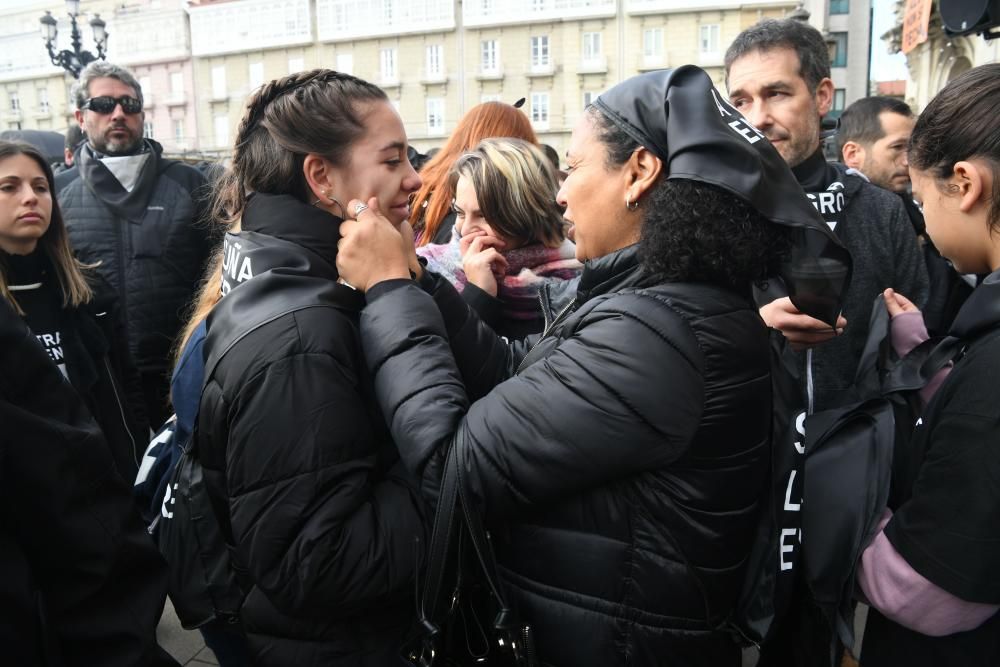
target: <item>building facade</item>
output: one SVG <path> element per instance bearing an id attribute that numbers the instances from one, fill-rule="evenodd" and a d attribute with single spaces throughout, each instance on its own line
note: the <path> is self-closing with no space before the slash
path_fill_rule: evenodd
<path id="1" fill-rule="evenodd" d="M 948 35 L 944 32 L 936 6 L 931 12 L 928 28 L 928 38 L 905 55 L 909 76 L 906 86 L 905 100 L 918 114 L 948 82 L 973 67 L 984 64 L 1000 62 L 1000 39 L 987 40 L 980 35 L 956 36 Z M 892 52 L 901 52 L 902 26 L 904 3 L 897 5 L 897 26 L 882 36 Z"/>
<path id="2" fill-rule="evenodd" d="M 729 42 L 743 29 L 761 18 L 786 16 L 796 5 L 788 0 L 682 0 L 444 0 L 218 0 L 195 3 L 189 8 L 195 76 L 200 147 L 222 150 L 229 146 L 244 110 L 246 96 L 261 83 L 300 69 L 327 67 L 351 73 L 382 86 L 402 116 L 410 140 L 422 151 L 442 144 L 466 110 L 485 100 L 525 101 L 524 108 L 541 140 L 563 153 L 572 128 L 587 104 L 606 88 L 641 71 L 692 63 L 705 67 L 720 88 L 724 86 L 722 59 Z"/>
<path id="3" fill-rule="evenodd" d="M 601 0 L 171 0 L 81 0 L 81 13 L 99 13 L 108 22 L 109 60 L 128 66 L 141 82 L 146 98 L 146 132 L 172 153 L 228 154 L 249 94 L 267 81 L 304 69 L 323 67 L 352 73 L 382 86 L 400 113 L 411 141 L 422 152 L 442 144 L 468 108 L 487 100 L 513 102 L 525 97 L 524 109 L 541 139 L 563 153 L 570 133 L 586 105 L 608 87 L 639 72 L 691 63 L 704 67 L 720 89 L 724 89 L 723 55 L 738 32 L 765 17 L 786 17 L 802 5 L 830 43 L 835 88 L 834 117 L 852 101 L 867 94 L 871 15 L 869 0 Z M 58 17 L 66 12 L 58 0 L 40 0 L 37 4 L 0 15 L 0 130 L 13 127 L 63 130 L 72 119 L 71 80 L 49 63 L 38 31 L 38 19 L 46 8 Z M 60 42 L 69 39 L 60 19 Z"/>

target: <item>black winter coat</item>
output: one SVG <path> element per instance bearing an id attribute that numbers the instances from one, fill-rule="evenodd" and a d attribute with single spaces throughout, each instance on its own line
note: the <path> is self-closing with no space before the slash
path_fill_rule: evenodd
<path id="1" fill-rule="evenodd" d="M 740 650 L 721 629 L 738 596 L 768 465 L 771 400 L 767 331 L 750 299 L 710 285 L 657 283 L 640 272 L 634 245 L 586 264 L 576 300 L 560 313 L 531 350 L 518 342 L 509 346 L 482 326 L 450 285 L 426 273 L 421 283 L 435 301 L 409 281 L 387 281 L 369 290 L 361 322 L 362 340 L 382 407 L 406 465 L 422 475 L 424 492 L 435 498 L 445 451 L 451 446 L 465 448 L 469 489 L 492 529 L 502 578 L 521 618 L 536 627 L 538 653 L 547 664 L 573 666 L 672 665 L 721 667 L 740 664 Z"/>
<path id="2" fill-rule="evenodd" d="M 186 308 L 202 275 L 206 261 L 219 237 L 202 218 L 206 194 L 205 177 L 194 167 L 160 157 L 160 146 L 150 141 L 151 154 L 136 187 L 120 206 L 110 204 L 106 197 L 122 197 L 124 190 L 105 168 L 95 165 L 81 172 L 86 160 L 56 178 L 60 205 L 74 252 L 85 263 L 100 263 L 96 270 L 118 293 L 126 321 L 129 348 L 140 373 L 164 371 L 168 368 L 174 339 L 181 327 Z M 99 185 L 87 180 L 91 174 L 102 177 Z"/>
<path id="3" fill-rule="evenodd" d="M 375 402 L 370 378 L 361 355 L 357 318 L 364 301 L 361 294 L 336 282 L 335 258 L 339 219 L 290 197 L 255 194 L 247 204 L 240 233 L 226 236 L 224 270 L 226 294 L 210 315 L 205 346 L 206 374 L 195 435 L 214 509 L 233 546 L 233 559 L 246 597 L 240 614 L 253 652 L 260 665 L 384 666 L 392 663 L 415 619 L 414 580 L 425 535 L 424 505 L 416 485 L 409 482 Z"/>
<path id="4" fill-rule="evenodd" d="M 149 430 L 139 378 L 127 348 L 125 329 L 116 294 L 100 276 L 90 271 L 85 273 L 93 294 L 92 301 L 79 307 L 68 308 L 63 305 L 62 291 L 51 263 L 41 249 L 27 256 L 12 256 L 0 251 L 0 262 L 6 265 L 8 284 L 23 286 L 14 292 L 18 304 L 30 323 L 33 315 L 55 324 L 61 335 L 59 347 L 63 354 L 62 362 L 69 380 L 100 427 L 110 447 L 115 464 L 123 479 L 130 484 L 134 482 L 140 461 L 149 439 Z M 36 289 L 27 289 L 27 284 L 41 285 Z"/>
<path id="5" fill-rule="evenodd" d="M 82 402 L 9 303 L 0 298 L 0 573 L 0 645 L 3 665 L 132 667 L 177 664 L 156 645 L 155 632 L 166 597 L 166 567 L 134 509 L 128 485 L 115 473 L 109 448 Z"/>

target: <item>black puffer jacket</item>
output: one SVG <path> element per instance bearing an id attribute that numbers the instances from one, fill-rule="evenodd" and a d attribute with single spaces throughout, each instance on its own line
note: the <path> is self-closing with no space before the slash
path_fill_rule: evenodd
<path id="1" fill-rule="evenodd" d="M 370 290 L 360 326 L 368 364 L 376 373 L 376 391 L 406 465 L 422 474 L 425 494 L 436 495 L 444 453 L 450 445 L 467 448 L 469 486 L 493 530 L 502 577 L 522 617 L 536 628 L 538 652 L 546 663 L 569 666 L 674 665 L 716 667 L 740 664 L 740 650 L 720 629 L 738 594 L 767 467 L 771 404 L 767 331 L 750 300 L 716 287 L 692 284 L 658 284 L 641 274 L 633 246 L 586 264 L 576 302 L 563 311 L 530 353 L 524 345 L 507 346 L 482 326 L 450 286 L 431 277 L 421 281 L 436 303 L 409 281 L 387 281 Z"/>
<path id="2" fill-rule="evenodd" d="M 425 535 L 422 498 L 406 476 L 377 406 L 360 347 L 357 318 L 364 301 L 360 294 L 336 282 L 335 258 L 339 219 L 289 197 L 256 194 L 249 200 L 240 232 L 226 237 L 224 271 L 227 293 L 209 316 L 205 346 L 206 376 L 195 434 L 213 506 L 234 547 L 233 558 L 246 596 L 241 615 L 256 660 L 262 665 L 383 666 L 391 663 L 415 617 L 414 578 Z"/>
<path id="3" fill-rule="evenodd" d="M 180 329 L 184 312 L 202 275 L 205 263 L 219 236 L 203 219 L 204 200 L 207 195 L 204 176 L 194 167 L 161 157 L 159 144 L 147 140 L 150 145 L 150 157 L 134 190 L 120 208 L 112 207 L 102 198 L 106 187 L 111 195 L 122 196 L 123 190 L 106 169 L 98 165 L 80 173 L 87 160 L 56 178 L 60 204 L 74 251 L 84 263 L 100 263 L 96 270 L 117 291 L 126 321 L 129 347 L 139 372 L 166 370 L 174 339 Z M 100 187 L 87 180 L 90 173 L 103 176 Z"/>

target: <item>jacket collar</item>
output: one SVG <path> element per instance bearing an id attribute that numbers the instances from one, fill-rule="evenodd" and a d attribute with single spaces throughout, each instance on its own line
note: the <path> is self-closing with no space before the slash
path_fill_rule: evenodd
<path id="1" fill-rule="evenodd" d="M 1000 325 L 1000 269 L 986 277 L 982 282 L 972 293 L 960 309 L 950 329 L 949 334 L 963 340 L 968 341 Z"/>
<path id="2" fill-rule="evenodd" d="M 597 258 L 589 260 L 585 263 L 577 291 L 577 304 L 582 303 L 591 298 L 631 287 L 644 287 L 655 283 L 642 271 L 638 257 L 638 244 L 634 244 Z"/>
<path id="3" fill-rule="evenodd" d="M 130 192 L 124 188 L 117 178 L 101 160 L 101 155 L 95 152 L 89 143 L 84 145 L 78 153 L 78 167 L 81 178 L 94 195 L 113 211 L 115 215 L 134 222 L 141 222 L 146 212 L 149 201 L 153 193 L 161 166 L 160 157 L 162 146 L 146 138 L 144 148 L 149 153 L 149 157 L 140 169 L 133 188 Z"/>
<path id="4" fill-rule="evenodd" d="M 307 205 L 291 195 L 277 195 L 254 193 L 248 200 L 243 214 L 242 230 L 264 234 L 298 245 L 318 255 L 335 268 L 337 245 L 340 238 L 339 227 L 343 220 L 319 208 Z"/>

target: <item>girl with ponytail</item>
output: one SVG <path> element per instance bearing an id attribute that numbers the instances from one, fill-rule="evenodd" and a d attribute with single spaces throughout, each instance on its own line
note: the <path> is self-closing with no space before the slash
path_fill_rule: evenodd
<path id="1" fill-rule="evenodd" d="M 372 380 L 362 357 L 357 323 L 364 296 L 338 281 L 336 254 L 345 203 L 359 193 L 397 225 L 409 217 L 408 200 L 421 181 L 407 159 L 407 141 L 401 120 L 380 89 L 358 78 L 328 70 L 312 70 L 270 82 L 251 97 L 236 138 L 231 166 L 220 182 L 213 209 L 216 220 L 231 229 L 186 330 L 189 348 L 203 335 L 203 380 L 194 438 L 214 510 L 228 543 L 245 598 L 240 616 L 255 665 L 391 665 L 415 617 L 414 578 L 426 531 L 422 500 L 397 462 L 399 457 L 373 396 Z"/>

